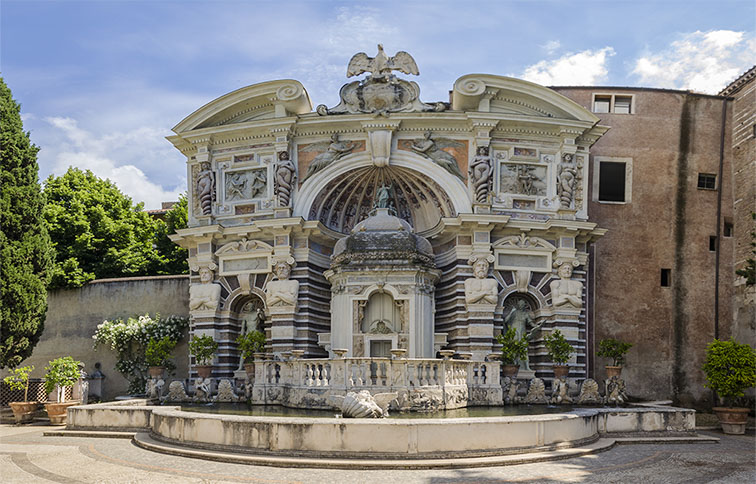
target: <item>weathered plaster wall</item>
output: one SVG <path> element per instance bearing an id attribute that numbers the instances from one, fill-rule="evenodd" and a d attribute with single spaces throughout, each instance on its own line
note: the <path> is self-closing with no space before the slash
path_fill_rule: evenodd
<path id="1" fill-rule="evenodd" d="M 732 222 L 734 230 L 735 248 L 735 269 L 743 269 L 748 258 L 753 257 L 751 232 L 756 230 L 756 224 L 751 215 L 756 209 L 756 74 L 755 66 L 723 92 L 733 98 L 732 143 L 733 163 L 734 210 Z M 744 278 L 735 275 L 734 289 L 735 295 L 733 303 L 734 320 L 733 335 L 738 341 L 748 343 L 752 346 L 756 346 L 756 286 L 746 287 Z"/>
<path id="2" fill-rule="evenodd" d="M 717 234 L 717 191 L 697 189 L 698 173 L 718 173 L 723 98 L 663 90 L 594 88 L 555 88 L 561 93 L 590 109 L 593 92 L 634 95 L 634 114 L 599 114 L 602 124 L 613 127 L 591 148 L 591 171 L 594 156 L 632 157 L 632 201 L 624 204 L 589 202 L 589 219 L 610 230 L 596 246 L 595 342 L 607 337 L 614 337 L 634 343 L 627 359 L 625 373 L 630 394 L 646 398 L 673 398 L 682 404 L 708 405 L 711 393 L 703 387 L 704 377 L 701 369 L 706 345 L 714 338 L 715 252 L 709 250 L 709 237 Z M 720 248 L 720 337 L 728 338 L 732 331 L 732 308 L 733 238 L 722 238 Z M 728 127 L 726 131 L 722 187 L 722 221 L 732 217 L 732 161 Z M 661 268 L 672 269 L 672 287 L 660 287 Z M 596 364 L 596 377 L 604 378 L 604 360 Z"/>
<path id="3" fill-rule="evenodd" d="M 128 381 L 115 370 L 116 354 L 106 347 L 93 348 L 93 337 L 97 326 L 105 319 L 123 318 L 148 313 L 154 316 L 157 312 L 163 316 L 174 315 L 188 317 L 188 276 L 159 276 L 155 277 L 113 279 L 94 281 L 79 289 L 57 290 L 48 293 L 48 309 L 44 332 L 31 357 L 24 361 L 22 365 L 35 365 L 32 377 L 43 378 L 45 367 L 50 360 L 63 356 L 70 356 L 85 363 L 85 371 L 93 373 L 95 362 L 101 362 L 101 372 L 107 376 L 103 382 L 103 397 L 107 400 L 126 393 Z M 177 368 L 176 378 L 187 378 L 188 350 L 185 338 L 174 351 Z"/>

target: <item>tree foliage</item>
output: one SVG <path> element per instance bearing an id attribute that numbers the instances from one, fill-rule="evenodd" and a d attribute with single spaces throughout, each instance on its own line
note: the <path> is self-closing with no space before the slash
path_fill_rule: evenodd
<path id="1" fill-rule="evenodd" d="M 179 200 L 167 213 L 164 220 L 157 220 L 157 225 L 155 239 L 155 247 L 159 255 L 160 260 L 154 272 L 157 274 L 177 274 L 188 273 L 188 255 L 187 250 L 179 246 L 169 239 L 169 235 L 173 234 L 179 229 L 186 228 L 188 223 L 187 207 L 188 206 L 186 194 L 180 196 Z"/>
<path id="2" fill-rule="evenodd" d="M 60 177 L 50 176 L 45 183 L 46 204 L 44 213 L 57 254 L 50 288 L 78 287 L 95 278 L 102 278 L 170 274 L 186 272 L 186 253 L 175 247 L 167 236 L 182 224 L 186 225 L 186 202 L 183 203 L 183 215 L 181 204 L 169 213 L 167 222 L 153 219 L 143 208 L 143 203 L 133 204 L 131 198 L 123 194 L 112 181 L 100 179 L 91 172 L 72 167 Z"/>
<path id="3" fill-rule="evenodd" d="M 703 368 L 707 379 L 705 386 L 716 391 L 719 396 L 727 400 L 744 396 L 744 390 L 756 385 L 756 352 L 747 344 L 741 344 L 732 339 L 728 341 L 714 339 L 707 347 L 706 358 Z"/>
<path id="4" fill-rule="evenodd" d="M 13 100 L 10 89 L 0 77 L 0 181 L 2 189 L 0 201 L 0 280 L 2 285 L 0 301 L 0 368 L 9 367 L 13 368 L 30 355 L 42 332 L 47 308 L 46 291 L 52 265 L 53 251 L 48 232 L 41 216 L 45 202 L 38 180 L 37 147 L 30 142 L 29 134 L 23 131 L 19 104 Z"/>

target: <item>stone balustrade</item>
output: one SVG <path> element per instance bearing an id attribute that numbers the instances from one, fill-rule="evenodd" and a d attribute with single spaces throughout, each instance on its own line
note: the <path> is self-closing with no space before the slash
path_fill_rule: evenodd
<path id="1" fill-rule="evenodd" d="M 433 410 L 464 407 L 471 405 L 492 405 L 501 403 L 501 387 L 499 381 L 499 362 L 488 362 L 442 359 L 341 358 L 337 359 L 290 359 L 286 361 L 259 360 L 255 362 L 255 374 L 250 395 L 252 403 L 279 404 L 295 407 L 306 406 L 317 408 L 329 408 L 328 395 L 344 395 L 349 391 L 368 390 L 372 393 L 398 392 L 399 408 Z"/>

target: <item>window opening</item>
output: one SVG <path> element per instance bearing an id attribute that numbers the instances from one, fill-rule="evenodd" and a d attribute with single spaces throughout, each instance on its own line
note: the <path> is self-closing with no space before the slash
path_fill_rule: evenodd
<path id="1" fill-rule="evenodd" d="M 664 287 L 670 287 L 671 285 L 671 269 L 665 268 L 667 269 L 663 268 L 661 270 L 661 286 Z"/>
<path id="2" fill-rule="evenodd" d="M 626 198 L 625 188 L 626 182 L 625 178 L 626 174 L 625 163 L 619 162 L 600 162 L 599 175 L 599 201 L 620 202 L 625 202 Z"/>
<path id="3" fill-rule="evenodd" d="M 717 249 L 717 237 L 715 236 L 710 236 L 709 239 L 709 251 L 715 252 Z"/>
<path id="4" fill-rule="evenodd" d="M 700 173 L 698 175 L 698 182 L 697 186 L 699 189 L 714 190 L 716 189 L 716 175 L 712 174 Z"/>

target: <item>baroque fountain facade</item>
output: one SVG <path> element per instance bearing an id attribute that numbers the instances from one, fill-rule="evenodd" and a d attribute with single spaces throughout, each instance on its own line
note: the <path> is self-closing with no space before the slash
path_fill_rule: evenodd
<path id="1" fill-rule="evenodd" d="M 590 284 L 589 251 L 604 232 L 588 219 L 587 207 L 589 149 L 606 130 L 594 114 L 552 90 L 523 80 L 473 73 L 456 80 L 448 102 L 422 103 L 418 84 L 393 73 L 419 74 L 415 61 L 404 51 L 389 58 L 380 47 L 375 59 L 358 53 L 348 65 L 347 77 L 366 75 L 341 87 L 339 105 L 313 108 L 305 88 L 295 80 L 270 81 L 242 88 L 212 101 L 180 122 L 169 139 L 186 157 L 190 224 L 172 239 L 189 250 L 191 333 L 211 335 L 219 344 L 212 381 L 194 384 L 209 396 L 214 381 L 233 381 L 240 394 L 241 384 L 252 402 L 311 408 L 329 408 L 329 399 L 351 391 L 396 392 L 399 409 L 425 410 L 499 404 L 519 398 L 508 380 L 502 388 L 496 336 L 511 326 L 531 336 L 528 361 L 521 362 L 519 379 L 554 378 L 542 338 L 558 328 L 576 350 L 570 365 L 570 380 L 586 379 L 587 302 Z M 256 363 L 254 378 L 244 374 L 235 340 L 239 333 L 255 329 L 266 332 L 268 358 Z M 226 383 L 222 394 L 237 398 Z"/>

